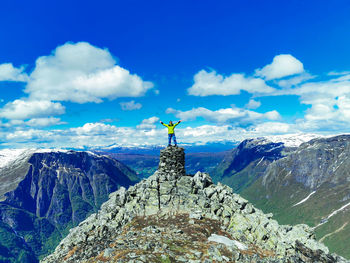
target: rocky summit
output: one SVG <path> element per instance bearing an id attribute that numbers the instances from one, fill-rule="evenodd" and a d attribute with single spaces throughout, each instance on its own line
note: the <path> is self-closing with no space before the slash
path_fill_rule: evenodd
<path id="1" fill-rule="evenodd" d="M 41 261 L 46 263 L 63 262 L 248 262 L 349 262 L 341 257 L 334 254 L 330 254 L 327 247 L 316 241 L 312 229 L 303 224 L 294 226 L 286 225 L 280 225 L 272 218 L 272 214 L 265 214 L 233 191 L 230 187 L 219 183 L 214 185 L 211 178 L 207 173 L 198 172 L 193 176 L 186 175 L 184 168 L 184 152 L 182 148 L 168 147 L 161 151 L 159 169 L 152 176 L 129 188 L 121 188 L 117 191 L 109 195 L 109 200 L 102 205 L 100 210 L 72 229 L 66 238 L 62 240 L 53 253 Z"/>

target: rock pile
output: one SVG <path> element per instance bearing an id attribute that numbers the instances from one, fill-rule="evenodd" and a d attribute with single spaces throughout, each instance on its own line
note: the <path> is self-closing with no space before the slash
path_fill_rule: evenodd
<path id="1" fill-rule="evenodd" d="M 178 147 L 168 146 L 168 147 L 160 151 L 160 159 L 159 163 L 158 170 L 159 173 L 163 173 L 167 179 L 168 180 L 173 180 L 186 175 L 185 168 L 185 156 L 184 149 L 180 147 Z"/>
<path id="2" fill-rule="evenodd" d="M 103 204 L 99 212 L 90 216 L 77 227 L 72 229 L 67 237 L 59 244 L 54 253 L 41 261 L 47 263 L 64 262 L 208 262 L 348 262 L 335 254 L 330 255 L 327 247 L 316 241 L 312 231 L 307 225 L 280 225 L 272 218 L 272 214 L 266 215 L 243 198 L 236 194 L 227 186 L 220 184 L 215 185 L 208 174 L 199 172 L 192 176 L 184 175 L 183 148 L 167 148 L 161 152 L 160 168 L 154 175 L 127 189 L 123 188 L 111 194 L 109 200 Z M 221 243 L 214 240 L 225 240 Z M 174 162 L 174 158 L 180 163 Z"/>

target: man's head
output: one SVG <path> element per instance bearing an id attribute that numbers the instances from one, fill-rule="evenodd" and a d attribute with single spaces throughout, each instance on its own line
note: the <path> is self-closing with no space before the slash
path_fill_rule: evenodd
<path id="1" fill-rule="evenodd" d="M 169 124 L 169 125 L 173 125 L 173 123 L 170 119 Z"/>

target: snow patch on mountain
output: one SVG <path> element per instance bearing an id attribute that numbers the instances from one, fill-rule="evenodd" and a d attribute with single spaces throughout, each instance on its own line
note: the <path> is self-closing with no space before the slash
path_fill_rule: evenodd
<path id="1" fill-rule="evenodd" d="M 344 205 L 340 208 L 334 211 L 326 217 L 327 218 L 322 219 L 320 223 L 313 228 L 316 228 L 328 222 L 328 220 L 332 217 L 346 208 L 350 206 L 350 202 Z"/>
<path id="2" fill-rule="evenodd" d="M 211 235 L 208 239 L 208 241 L 219 243 L 223 244 L 229 247 L 236 247 L 241 250 L 247 250 L 248 248 L 246 245 L 236 240 L 232 240 L 224 236 L 215 234 L 211 234 Z"/>
<path id="3" fill-rule="evenodd" d="M 328 219 L 329 219 L 333 216 L 337 214 L 339 212 L 343 210 L 349 206 L 350 206 L 350 203 L 348 203 L 346 204 L 340 208 L 332 212 L 327 218 Z"/>
<path id="4" fill-rule="evenodd" d="M 5 166 L 9 165 L 17 160 L 21 157 L 26 156 L 30 153 L 30 149 L 2 149 L 4 150 L 0 150 L 0 168 L 7 167 Z"/>
<path id="5" fill-rule="evenodd" d="M 256 166 L 258 166 L 264 159 L 264 155 L 257 164 Z"/>
<path id="6" fill-rule="evenodd" d="M 35 153 L 60 153 L 58 152 L 64 153 L 68 153 L 68 155 L 71 151 L 73 153 L 75 151 L 72 151 L 64 149 L 41 149 L 28 148 L 24 149 L 4 149 L 0 150 L 0 169 L 2 169 L 5 167 L 15 164 L 15 163 L 25 159 L 29 156 Z M 88 154 L 96 157 L 99 156 L 99 155 L 89 151 L 87 151 Z"/>
<path id="7" fill-rule="evenodd" d="M 305 198 L 299 202 L 293 205 L 293 207 L 294 207 L 301 204 L 305 202 L 315 193 L 317 192 L 315 191 L 312 192 Z"/>
<path id="8" fill-rule="evenodd" d="M 266 136 L 265 138 L 270 141 L 275 143 L 282 142 L 287 147 L 298 147 L 303 143 L 307 142 L 313 139 L 319 138 L 332 137 L 330 136 L 326 136 L 318 134 L 310 134 L 300 133 L 298 134 L 288 134 L 282 135 Z"/>

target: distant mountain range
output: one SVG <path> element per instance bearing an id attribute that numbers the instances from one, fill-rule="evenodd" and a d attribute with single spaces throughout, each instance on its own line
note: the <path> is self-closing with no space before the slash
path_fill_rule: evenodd
<path id="1" fill-rule="evenodd" d="M 68 232 L 71 227 L 75 226 L 90 214 L 97 211 L 103 202 L 107 200 L 109 194 L 115 191 L 121 186 L 127 187 L 138 181 L 136 173 L 115 159 L 86 152 L 54 150 L 0 150 L 0 262 L 14 262 L 18 263 L 37 262 L 39 258 L 51 251 Z"/>

